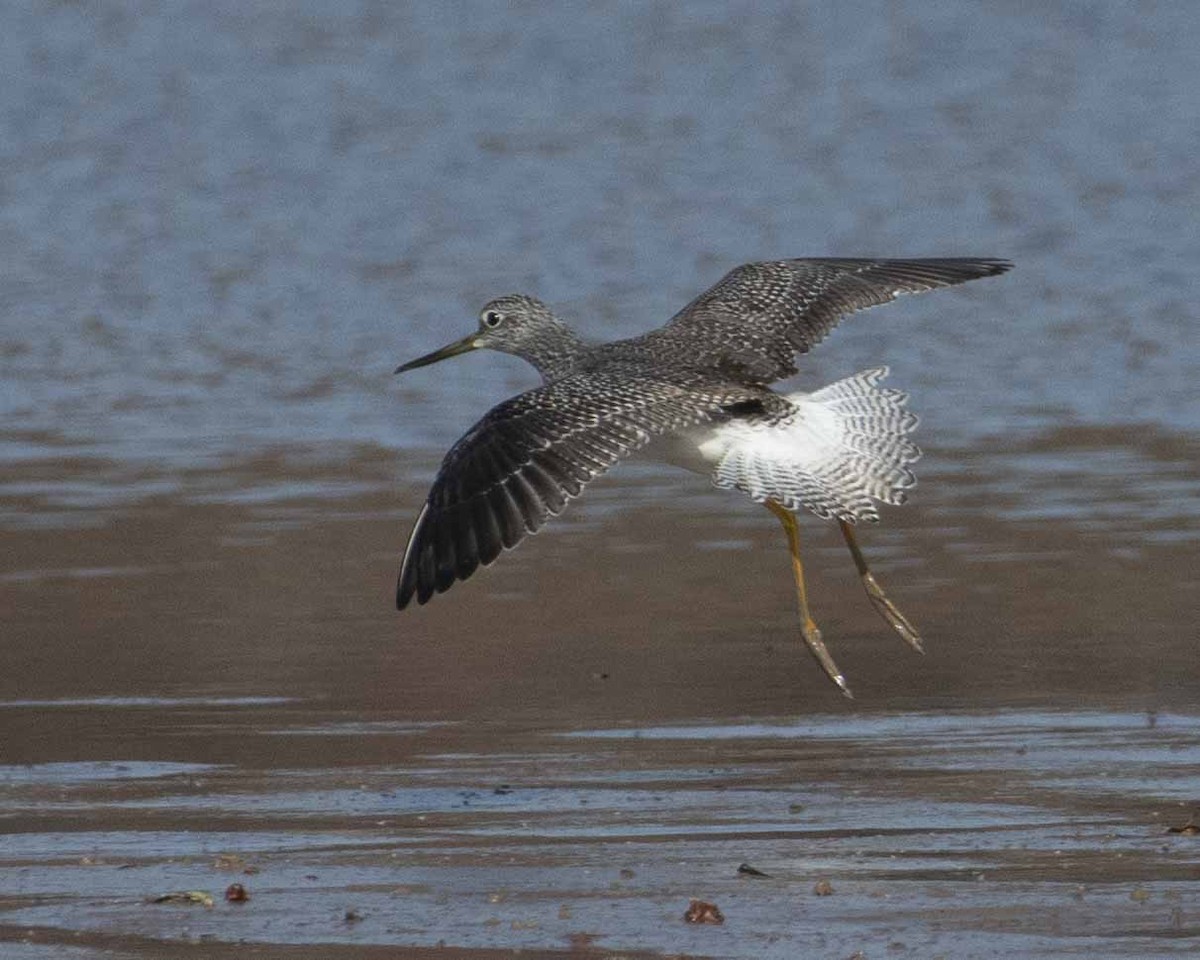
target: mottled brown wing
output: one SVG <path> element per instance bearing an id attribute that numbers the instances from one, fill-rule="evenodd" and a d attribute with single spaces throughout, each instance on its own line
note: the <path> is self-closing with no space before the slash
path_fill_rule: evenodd
<path id="1" fill-rule="evenodd" d="M 944 258 L 940 259 L 804 259 L 750 263 L 732 270 L 719 282 L 684 308 L 663 327 L 645 338 L 671 345 L 678 352 L 691 351 L 748 382 L 766 384 L 795 373 L 794 356 L 807 352 L 822 340 L 846 314 L 891 301 L 901 294 L 922 292 L 1006 272 L 1013 264 L 999 259 Z"/>
<path id="2" fill-rule="evenodd" d="M 563 510 L 567 502 L 581 492 L 585 484 L 655 436 L 710 419 L 724 404 L 746 399 L 747 391 L 739 387 L 701 392 L 636 376 L 589 373 L 573 375 L 517 396 L 495 407 L 457 442 L 445 458 L 412 533 L 404 555 L 397 590 L 397 607 L 403 610 L 414 597 L 420 605 L 492 561 Z"/>

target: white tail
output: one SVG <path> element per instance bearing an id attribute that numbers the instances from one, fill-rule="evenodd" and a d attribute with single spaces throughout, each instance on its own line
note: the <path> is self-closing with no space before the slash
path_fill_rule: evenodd
<path id="1" fill-rule="evenodd" d="M 783 421 L 765 422 L 733 421 L 722 430 L 728 446 L 713 472 L 713 482 L 719 487 L 740 489 L 759 502 L 771 499 L 794 511 L 806 507 L 822 518 L 837 518 L 850 522 L 878 520 L 875 501 L 900 505 L 917 479 L 907 466 L 921 457 L 918 447 L 907 438 L 919 422 L 917 416 L 904 408 L 908 397 L 903 392 L 877 386 L 889 373 L 885 366 L 842 379 L 814 393 L 787 394 L 795 413 Z"/>

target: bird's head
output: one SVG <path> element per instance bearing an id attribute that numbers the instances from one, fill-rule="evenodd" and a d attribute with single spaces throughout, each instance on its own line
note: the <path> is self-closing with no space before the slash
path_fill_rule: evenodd
<path id="1" fill-rule="evenodd" d="M 398 374 L 477 349 L 490 349 L 519 356 L 527 360 L 545 374 L 558 362 L 573 357 L 581 342 L 560 319 L 541 301 L 527 295 L 511 294 L 489 301 L 480 311 L 477 329 L 473 333 L 438 350 L 401 365 L 395 370 Z"/>

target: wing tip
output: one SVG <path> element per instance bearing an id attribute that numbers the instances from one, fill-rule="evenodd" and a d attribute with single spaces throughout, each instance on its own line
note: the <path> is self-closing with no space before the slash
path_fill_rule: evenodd
<path id="1" fill-rule="evenodd" d="M 442 579 L 436 576 L 422 576 L 421 553 L 422 547 L 417 544 L 431 506 L 427 502 L 415 525 L 403 558 L 396 588 L 396 610 L 401 611 L 412 605 L 415 598 L 417 607 L 425 605 L 435 596 L 446 592 L 456 583 L 468 581 L 479 569 L 490 567 L 502 555 L 515 548 L 525 537 L 536 534 L 542 526 L 541 518 L 535 516 L 527 517 L 523 535 L 510 545 L 503 542 L 498 533 L 493 549 L 488 549 L 485 554 L 478 551 L 464 562 L 456 565 L 448 579 Z M 546 508 L 549 516 L 557 516 L 566 507 L 565 503 L 557 509 Z M 572 500 L 575 496 L 567 496 L 566 501 Z"/>
<path id="2" fill-rule="evenodd" d="M 429 511 L 429 503 L 426 501 L 413 527 L 404 551 L 396 591 L 396 610 L 404 610 L 410 604 L 414 594 L 418 593 L 419 567 L 414 553 L 421 530 Z M 426 603 L 428 597 L 418 597 L 418 604 Z"/>
<path id="3" fill-rule="evenodd" d="M 1013 269 L 1015 265 L 1013 261 L 1003 258 L 981 257 L 946 257 L 885 260 L 878 263 L 885 268 L 905 272 L 912 271 L 927 272 L 927 280 L 933 281 L 935 285 L 953 285 L 977 279 L 1001 275 Z M 919 273 L 912 278 L 917 279 Z"/>
<path id="4" fill-rule="evenodd" d="M 420 590 L 417 576 L 411 572 L 407 565 L 402 568 L 398 581 L 396 591 L 396 607 L 398 611 L 403 610 L 410 606 L 415 596 L 418 605 L 424 605 L 429 600 L 429 591 Z"/>
<path id="5" fill-rule="evenodd" d="M 982 270 L 981 276 L 995 276 L 1003 274 L 1013 269 L 1016 266 L 1014 262 L 1005 258 L 981 258 L 973 261 L 979 265 Z"/>

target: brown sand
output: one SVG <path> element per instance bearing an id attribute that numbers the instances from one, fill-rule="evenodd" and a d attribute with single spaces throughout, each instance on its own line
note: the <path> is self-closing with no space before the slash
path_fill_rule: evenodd
<path id="1" fill-rule="evenodd" d="M 421 494 L 417 489 L 265 504 L 202 503 L 177 495 L 101 512 L 26 502 L 19 521 L 0 531 L 0 606 L 7 612 L 0 689 L 0 948 L 39 958 L 69 945 L 81 956 L 479 957 L 634 951 L 695 956 L 987 956 L 1024 950 L 1041 955 L 1177 956 L 1194 949 L 1200 918 L 1191 888 L 1200 871 L 1195 837 L 1165 832 L 1184 823 L 1198 794 L 1196 627 L 1200 593 L 1188 516 L 1155 522 L 1006 519 L 1002 500 L 981 511 L 970 477 L 942 478 L 944 496 L 894 513 L 862 536 L 882 581 L 927 637 L 928 656 L 912 655 L 869 608 L 834 530 L 804 525 L 816 614 L 859 699 L 845 702 L 798 646 L 786 553 L 767 513 L 694 488 L 665 505 L 634 472 L 474 579 L 424 608 L 397 614 L 390 606 L 397 555 Z M 147 895 L 202 888 L 218 896 L 215 908 L 146 904 Z M 690 896 L 716 901 L 727 920 L 719 928 L 682 923 Z M 389 463 L 369 457 L 352 470 L 383 485 Z M 219 893 L 232 881 L 245 882 L 251 901 L 225 905 Z M 215 865 L 221 852 L 237 854 L 256 872 L 232 873 Z M 738 875 L 744 861 L 770 876 Z M 811 895 L 827 879 L 833 895 Z"/>

